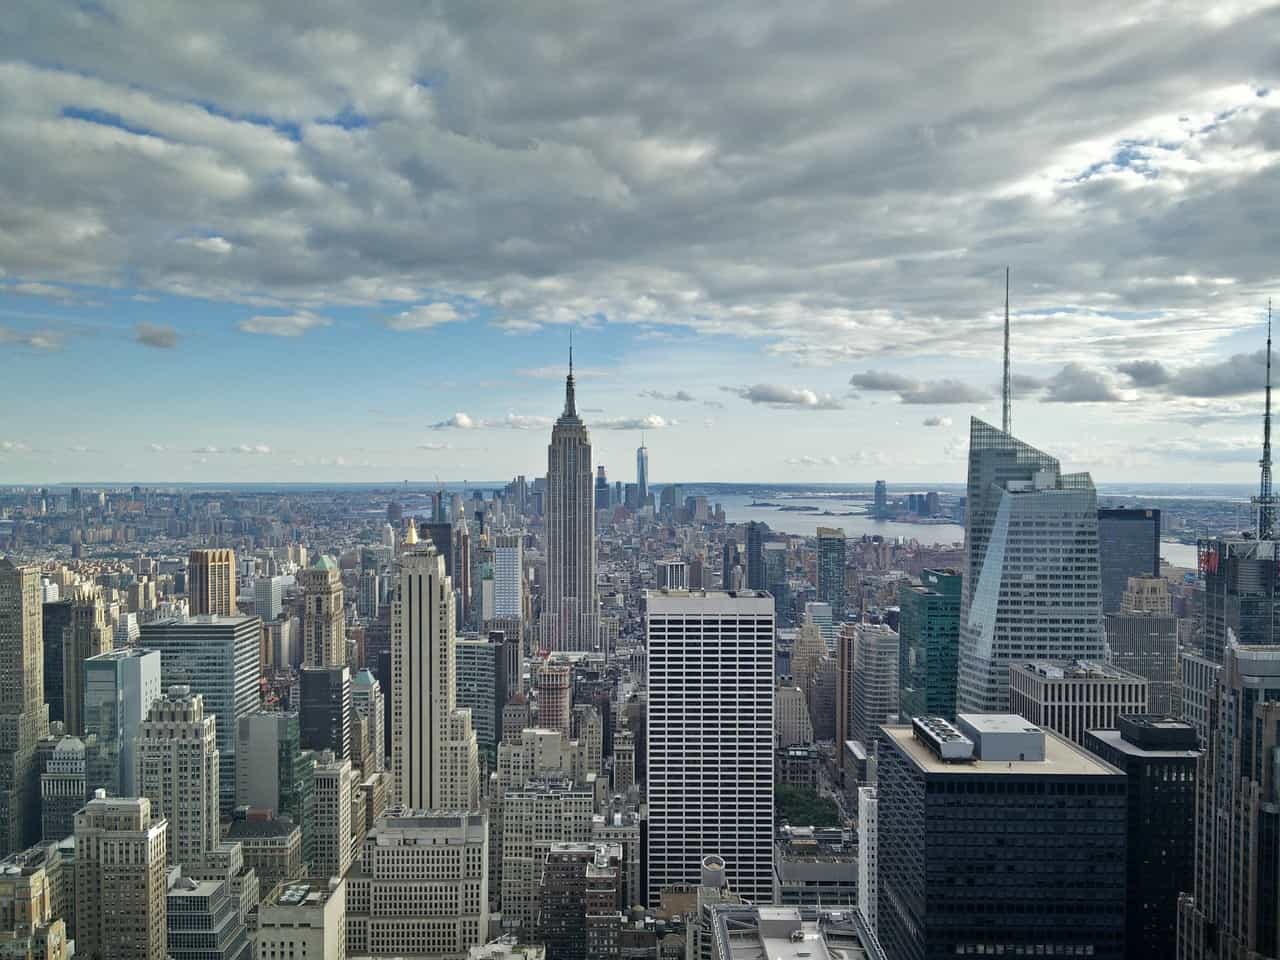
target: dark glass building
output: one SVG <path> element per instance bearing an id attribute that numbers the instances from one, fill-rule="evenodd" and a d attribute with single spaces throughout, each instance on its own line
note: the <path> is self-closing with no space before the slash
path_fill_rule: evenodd
<path id="1" fill-rule="evenodd" d="M 300 728 L 301 745 L 304 750 L 322 751 L 329 750 L 339 759 L 351 759 L 352 683 L 350 669 L 345 666 L 302 667 L 299 674 L 300 703 L 298 709 Z"/>
<path id="2" fill-rule="evenodd" d="M 1198 541 L 1198 566 L 1204 581 L 1204 610 L 1202 624 L 1203 654 L 1217 664 L 1223 663 L 1229 630 L 1241 645 L 1274 645 L 1280 636 L 1280 606 L 1277 589 L 1276 541 L 1260 541 L 1253 539 L 1217 539 Z"/>
<path id="3" fill-rule="evenodd" d="M 816 592 L 818 601 L 831 604 L 833 621 L 839 623 L 844 619 L 845 597 L 846 537 L 843 529 L 822 527 L 817 530 Z"/>
<path id="4" fill-rule="evenodd" d="M 1102 589 L 1103 611 L 1109 613 L 1118 611 L 1130 577 L 1159 576 L 1160 511 L 1156 509 L 1134 508 L 1098 509 L 1098 539 Z"/>
<path id="5" fill-rule="evenodd" d="M 900 713 L 905 720 L 915 716 L 939 716 L 950 718 L 955 717 L 958 650 L 962 575 L 954 569 L 932 570 L 926 569 L 921 572 L 921 584 L 903 583 L 899 593 L 900 618 L 899 623 L 900 649 L 899 689 Z"/>
<path id="6" fill-rule="evenodd" d="M 767 590 L 764 551 L 765 538 L 768 528 L 763 522 L 752 521 L 747 524 L 747 531 L 746 550 L 747 554 L 746 585 L 749 590 Z"/>
<path id="7" fill-rule="evenodd" d="M 1088 730 L 1084 736 L 1085 747 L 1128 775 L 1128 808 L 1126 956 L 1129 960 L 1175 956 L 1177 905 L 1179 895 L 1192 889 L 1194 877 L 1195 833 L 1189 827 L 1195 820 L 1197 764 L 1201 753 L 1195 728 L 1177 719 L 1152 716 L 1121 716 L 1115 730 Z"/>
<path id="8" fill-rule="evenodd" d="M 1097 960 L 1120 960 L 1124 955 L 1126 795 L 1125 773 L 1066 740 L 1009 714 L 960 714 L 954 726 L 941 718 L 916 718 L 910 726 L 884 726 L 878 745 L 878 935 L 887 955 L 895 960 L 939 960 L 960 957 L 1091 957 Z"/>
<path id="9" fill-rule="evenodd" d="M 44 698 L 49 708 L 49 721 L 64 721 L 64 671 L 63 656 L 64 644 L 69 642 L 66 636 L 72 629 L 72 600 L 65 599 L 43 604 L 42 612 L 43 626 L 43 686 Z"/>

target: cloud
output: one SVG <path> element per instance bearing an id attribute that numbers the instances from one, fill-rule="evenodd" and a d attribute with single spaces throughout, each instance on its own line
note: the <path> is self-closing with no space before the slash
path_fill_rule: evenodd
<path id="1" fill-rule="evenodd" d="M 611 430 L 657 430 L 678 425 L 678 421 L 664 418 L 657 415 L 652 414 L 641 417 L 604 419 L 588 422 L 588 427 Z"/>
<path id="2" fill-rule="evenodd" d="M 198 454 L 217 454 L 221 452 L 220 448 L 210 445 L 197 448 L 191 452 Z"/>
<path id="3" fill-rule="evenodd" d="M 638 397 L 670 402 L 697 402 L 697 398 L 685 390 L 681 389 L 673 392 L 665 392 L 654 389 L 648 389 L 639 392 Z"/>
<path id="4" fill-rule="evenodd" d="M 27 347 L 38 350 L 49 351 L 58 350 L 64 345 L 65 337 L 61 332 L 52 330 L 26 331 L 15 330 L 10 328 L 0 327 L 0 343 L 8 343 Z"/>
<path id="5" fill-rule="evenodd" d="M 0 440 L 0 453 L 18 453 L 27 451 L 29 449 L 27 445 L 19 441 L 7 440 Z"/>
<path id="6" fill-rule="evenodd" d="M 148 443 L 147 449 L 151 452 L 156 453 L 162 453 L 166 451 L 166 446 L 157 442 Z"/>
<path id="7" fill-rule="evenodd" d="M 813 390 L 769 383 L 760 383 L 747 387 L 722 387 L 721 389 L 739 396 L 755 404 L 763 404 L 777 408 L 789 408 L 823 410 L 832 410 L 841 409 L 841 404 L 829 394 L 819 394 Z"/>
<path id="8" fill-rule="evenodd" d="M 271 449 L 268 445 L 260 443 L 256 444 L 248 444 L 242 443 L 230 448 L 230 452 L 238 454 L 255 455 L 267 455 L 271 453 Z"/>
<path id="9" fill-rule="evenodd" d="M 417 446 L 419 450 L 434 452 L 451 449 L 450 444 L 443 442 L 425 442 Z"/>
<path id="10" fill-rule="evenodd" d="M 57 285 L 36 281 L 23 281 L 0 287 L 0 291 L 22 296 L 34 297 L 52 300 L 61 303 L 75 303 L 79 298 L 75 291 Z"/>
<path id="11" fill-rule="evenodd" d="M 466 429 L 466 430 L 478 428 L 481 424 L 464 412 L 458 412 L 446 420 L 438 422 L 432 425 L 432 429 Z"/>
<path id="12" fill-rule="evenodd" d="M 820 456 L 805 455 L 797 457 L 787 458 L 784 462 L 790 465 L 809 467 L 836 466 L 840 464 L 840 459 L 835 455 Z"/>
<path id="13" fill-rule="evenodd" d="M 230 242 L 221 236 L 214 235 L 205 237 L 193 238 L 182 241 L 193 247 L 202 251 L 220 256 L 224 256 L 232 252 L 234 248 Z"/>
<path id="14" fill-rule="evenodd" d="M 313 329 L 332 325 L 332 320 L 305 310 L 290 314 L 280 315 L 257 315 L 238 324 L 239 329 L 246 333 L 282 337 L 299 337 Z"/>
<path id="15" fill-rule="evenodd" d="M 1224 397 L 1259 392 L 1265 387 L 1266 350 L 1260 350 L 1250 354 L 1236 354 L 1225 360 L 1204 362 L 1180 368 L 1167 378 L 1165 386 L 1168 393 L 1188 397 Z"/>
<path id="16" fill-rule="evenodd" d="M 1089 369 L 1078 363 L 1068 363 L 1048 380 L 1045 402 L 1058 403 L 1077 403 L 1118 402 L 1126 399 L 1116 389 L 1105 374 Z"/>
<path id="17" fill-rule="evenodd" d="M 416 306 L 386 319 L 384 323 L 388 328 L 397 331 L 410 331 L 426 329 L 456 321 L 461 318 L 453 305 L 445 302 L 436 302 Z"/>
<path id="18" fill-rule="evenodd" d="M 1139 360 L 1121 364 L 1116 368 L 1118 372 L 1127 377 L 1135 387 L 1152 387 L 1166 384 L 1170 378 L 1170 372 L 1160 361 Z"/>
<path id="19" fill-rule="evenodd" d="M 929 381 L 919 381 L 903 375 L 884 371 L 869 370 L 851 376 L 849 383 L 853 388 L 871 392 L 893 392 L 898 394 L 900 402 L 907 404 L 931 404 L 940 405 L 974 403 L 981 403 L 989 399 L 989 394 L 985 391 L 951 378 Z"/>
<path id="20" fill-rule="evenodd" d="M 921 424 L 926 427 L 948 427 L 952 426 L 952 418 L 943 416 L 933 416 L 925 418 Z"/>
<path id="21" fill-rule="evenodd" d="M 526 430 L 537 429 L 548 429 L 555 423 L 553 418 L 535 415 L 524 415 L 508 412 L 504 418 L 496 419 L 474 418 L 464 412 L 457 412 L 451 418 L 432 424 L 432 429 L 461 429 L 465 430 L 498 428 Z"/>
<path id="22" fill-rule="evenodd" d="M 145 346 L 162 349 L 171 349 L 176 347 L 178 343 L 178 335 L 176 330 L 169 326 L 138 322 L 134 328 L 134 341 Z"/>

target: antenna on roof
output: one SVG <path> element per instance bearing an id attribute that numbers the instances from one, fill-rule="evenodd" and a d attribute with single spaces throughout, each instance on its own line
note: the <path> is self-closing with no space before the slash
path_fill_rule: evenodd
<path id="1" fill-rule="evenodd" d="M 1009 283 L 1010 269 L 1006 267 L 1003 356 L 1002 411 L 1002 429 L 1005 434 L 1009 434 L 1011 427 L 1011 387 L 1010 364 L 1010 329 L 1009 306 Z"/>
<path id="2" fill-rule="evenodd" d="M 1275 499 L 1272 492 L 1271 461 L 1271 355 L 1272 351 L 1271 330 L 1271 301 L 1269 297 L 1268 304 L 1267 327 L 1264 433 L 1262 457 L 1259 462 L 1261 470 L 1259 495 L 1253 498 L 1253 503 L 1258 507 L 1257 524 L 1257 536 L 1259 540 L 1270 540 L 1273 534 Z"/>

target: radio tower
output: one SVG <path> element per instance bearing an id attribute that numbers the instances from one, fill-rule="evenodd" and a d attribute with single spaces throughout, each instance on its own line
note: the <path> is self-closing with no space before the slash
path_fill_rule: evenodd
<path id="1" fill-rule="evenodd" d="M 1010 365 L 1010 331 L 1009 308 L 1009 267 L 1006 267 L 1006 281 L 1004 323 L 1002 409 L 1002 430 L 1006 435 L 1010 434 L 1011 424 L 1011 388 Z"/>
<path id="2" fill-rule="evenodd" d="M 1252 500 L 1258 509 L 1257 526 L 1257 536 L 1260 541 L 1272 540 L 1275 508 L 1275 498 L 1272 493 L 1271 462 L 1271 302 L 1269 298 L 1268 303 L 1265 402 L 1263 452 L 1259 464 L 1261 469 L 1260 494 Z"/>

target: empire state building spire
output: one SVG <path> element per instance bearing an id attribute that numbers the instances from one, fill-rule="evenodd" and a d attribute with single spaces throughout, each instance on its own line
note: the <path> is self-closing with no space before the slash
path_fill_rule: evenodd
<path id="1" fill-rule="evenodd" d="M 565 395 L 565 406 L 562 416 L 566 418 L 577 418 L 575 394 L 575 383 L 573 371 L 572 334 L 570 334 L 569 359 L 569 368 L 566 380 Z"/>

